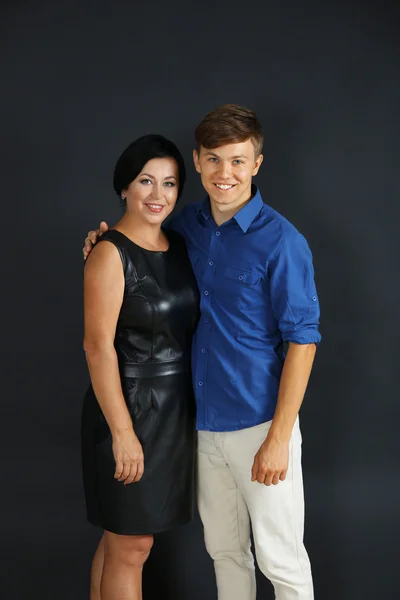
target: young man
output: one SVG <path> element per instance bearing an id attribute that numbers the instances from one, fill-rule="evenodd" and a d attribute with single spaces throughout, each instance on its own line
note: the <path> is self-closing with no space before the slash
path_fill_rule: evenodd
<path id="1" fill-rule="evenodd" d="M 235 105 L 225 105 L 208 114 L 195 131 L 197 147 L 193 154 L 194 162 L 208 196 L 202 203 L 186 206 L 170 225 L 184 235 L 201 294 L 201 317 L 193 345 L 193 380 L 197 403 L 198 453 L 198 506 L 204 529 L 206 547 L 214 561 L 219 600 L 256 600 L 254 561 L 250 548 L 250 525 L 253 532 L 257 562 L 262 572 L 273 584 L 277 600 L 313 600 L 313 587 L 309 560 L 303 544 L 304 505 L 301 463 L 301 438 L 298 417 L 320 336 L 318 331 L 319 307 L 315 286 L 311 254 L 305 239 L 285 218 L 263 202 L 260 193 L 252 182 L 262 163 L 263 132 L 254 111 Z M 89 232 L 84 251 L 86 257 L 101 231 Z"/>

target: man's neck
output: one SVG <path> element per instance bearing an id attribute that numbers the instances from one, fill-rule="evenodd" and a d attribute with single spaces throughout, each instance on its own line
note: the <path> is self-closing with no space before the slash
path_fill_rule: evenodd
<path id="1" fill-rule="evenodd" d="M 246 200 L 242 201 L 238 204 L 231 208 L 227 207 L 222 207 L 226 210 L 220 210 L 220 206 L 216 203 L 210 198 L 210 202 L 211 212 L 214 219 L 215 223 L 219 226 L 228 221 L 236 215 L 244 206 L 250 202 L 253 197 L 252 193 L 250 191 L 250 196 Z"/>

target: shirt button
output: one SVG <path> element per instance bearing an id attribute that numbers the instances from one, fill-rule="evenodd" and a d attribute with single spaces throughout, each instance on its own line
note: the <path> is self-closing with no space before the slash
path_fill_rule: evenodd
<path id="1" fill-rule="evenodd" d="M 209 260 L 209 266 L 213 266 L 214 264 L 215 263 L 211 260 L 210 262 Z"/>
<path id="2" fill-rule="evenodd" d="M 210 322 L 209 318 L 205 317 L 207 318 L 204 319 L 205 323 L 209 323 Z"/>
<path id="3" fill-rule="evenodd" d="M 317 299 L 316 295 L 315 297 L 314 295 L 312 298 L 313 301 L 316 301 Z"/>
<path id="4" fill-rule="evenodd" d="M 201 350 L 201 353 L 205 353 L 206 351 L 203 347 Z"/>
<path id="5" fill-rule="evenodd" d="M 220 232 L 218 231 L 216 231 L 215 234 L 216 236 L 220 236 Z"/>
<path id="6" fill-rule="evenodd" d="M 209 293 L 206 289 L 204 292 L 205 297 L 206 296 L 210 295 L 209 294 Z"/>
<path id="7" fill-rule="evenodd" d="M 203 386 L 203 381 L 199 381 L 198 384 L 199 386 Z"/>
<path id="8" fill-rule="evenodd" d="M 240 275 L 239 278 L 240 281 L 244 280 L 243 279 L 243 275 Z"/>

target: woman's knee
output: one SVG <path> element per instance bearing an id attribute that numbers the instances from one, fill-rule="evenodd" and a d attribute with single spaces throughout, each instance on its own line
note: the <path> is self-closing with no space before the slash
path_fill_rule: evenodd
<path id="1" fill-rule="evenodd" d="M 137 567 L 143 566 L 149 556 L 154 540 L 153 536 L 149 535 L 145 535 L 129 536 L 113 534 L 109 532 L 106 532 L 106 536 L 105 553 L 107 558 L 113 558 L 126 564 Z"/>

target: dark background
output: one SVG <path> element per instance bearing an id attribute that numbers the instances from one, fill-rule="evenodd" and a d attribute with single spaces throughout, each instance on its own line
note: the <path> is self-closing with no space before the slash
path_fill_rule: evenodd
<path id="1" fill-rule="evenodd" d="M 2 401 L 1 536 L 1 595 L 10 599 L 87 600 L 89 566 L 99 532 L 86 523 L 80 470 L 79 435 L 81 402 L 88 380 L 82 345 L 82 248 L 85 234 L 103 219 L 112 225 L 119 216 L 119 205 L 110 184 L 117 155 L 137 136 L 156 131 L 172 138 L 184 152 L 190 173 L 184 201 L 199 200 L 201 185 L 190 163 L 194 127 L 209 110 L 224 102 L 242 103 L 256 109 L 266 133 L 265 160 L 257 180 L 266 201 L 292 221 L 308 239 L 314 255 L 321 306 L 323 339 L 301 416 L 304 442 L 304 469 L 306 500 L 306 542 L 313 566 L 317 600 L 395 600 L 399 594 L 399 469 L 398 424 L 399 250 L 400 21 L 395 2 L 243 2 L 120 2 L 114 1 L 16 2 L 1 5 L 2 225 L 1 360 Z M 145 599 L 216 600 L 213 567 L 204 549 L 199 519 L 189 526 L 158 537 L 145 573 Z M 260 578 L 258 599 L 273 598 L 269 584 Z"/>

